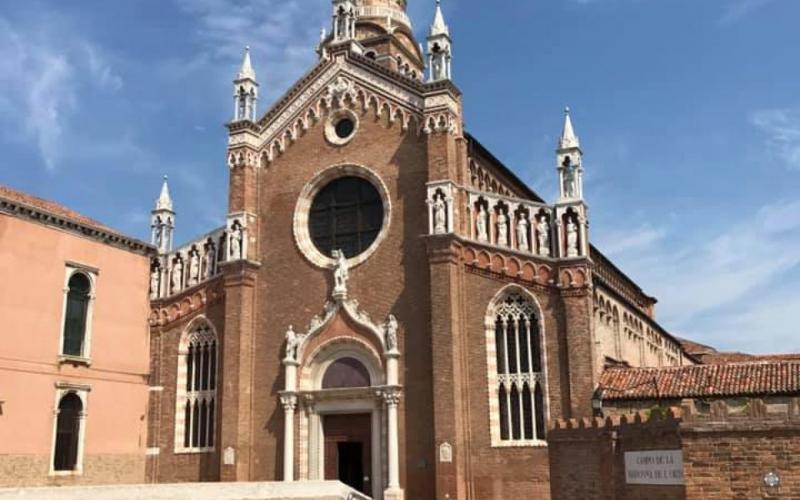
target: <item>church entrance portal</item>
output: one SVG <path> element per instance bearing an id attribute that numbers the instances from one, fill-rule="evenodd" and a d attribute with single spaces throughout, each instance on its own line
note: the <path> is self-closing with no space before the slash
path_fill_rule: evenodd
<path id="1" fill-rule="evenodd" d="M 371 414 L 362 414 L 330 415 L 323 416 L 323 430 L 325 438 L 324 458 L 325 480 L 338 480 L 366 494 L 371 494 L 372 490 L 371 429 Z"/>

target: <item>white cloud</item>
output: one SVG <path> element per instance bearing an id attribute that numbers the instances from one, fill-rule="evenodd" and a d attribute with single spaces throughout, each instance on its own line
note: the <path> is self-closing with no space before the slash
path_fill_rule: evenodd
<path id="1" fill-rule="evenodd" d="M 51 19 L 44 19 L 41 24 L 33 25 L 18 23 L 13 24 L 0 16 L 0 91 L 4 96 L 1 106 L 8 124 L 3 130 L 13 140 L 34 143 L 46 168 L 54 171 L 64 154 L 64 137 L 70 118 L 80 107 L 80 91 L 82 87 L 112 91 L 118 90 L 122 85 L 122 78 L 115 73 L 98 48 L 74 32 L 66 32 L 64 27 Z M 21 135 L 13 125 L 14 121 L 25 125 Z"/>
<path id="2" fill-rule="evenodd" d="M 775 0 L 735 0 L 730 2 L 719 21 L 722 25 L 735 23 L 740 20 L 759 9 L 774 1 Z"/>
<path id="3" fill-rule="evenodd" d="M 767 137 L 766 145 L 770 154 L 784 162 L 792 169 L 800 169 L 800 113 L 787 109 L 759 110 L 751 115 L 751 123 L 761 130 Z"/>
<path id="4" fill-rule="evenodd" d="M 614 260 L 647 291 L 659 298 L 658 320 L 670 330 L 692 336 L 701 342 L 709 336 L 716 340 L 718 332 L 730 331 L 733 336 L 751 336 L 741 339 L 718 337 L 729 344 L 720 346 L 728 349 L 734 343 L 763 351 L 784 349 L 777 329 L 755 325 L 756 319 L 769 314 L 785 318 L 794 310 L 777 296 L 769 300 L 757 291 L 781 284 L 786 273 L 800 268 L 800 199 L 767 205 L 727 226 L 716 228 L 708 220 L 674 226 L 668 233 L 640 231 L 629 238 L 630 244 Z M 754 327 L 750 331 L 731 330 L 731 317 L 724 312 L 732 308 L 739 312 L 742 320 L 746 319 Z M 691 241 L 686 240 L 677 228 L 692 232 Z M 800 285 L 789 290 L 796 296 L 800 295 Z M 698 228 L 701 239 L 697 242 Z M 659 245 L 648 244 L 651 240 Z"/>
<path id="5" fill-rule="evenodd" d="M 630 252 L 643 250 L 651 247 L 656 243 L 664 239 L 667 233 L 666 228 L 655 228 L 648 224 L 645 224 L 634 230 L 607 234 L 602 237 L 602 251 L 610 256 L 614 256 Z"/>
<path id="6" fill-rule="evenodd" d="M 220 68 L 230 68 L 232 77 L 241 60 L 244 47 L 250 46 L 256 72 L 262 87 L 262 96 L 268 99 L 275 98 L 283 92 L 316 61 L 315 49 L 321 27 L 328 27 L 329 22 L 330 1 L 324 0 L 176 0 L 179 7 L 199 21 L 196 37 L 205 50 L 190 63 L 190 71 L 200 71 L 212 69 L 218 75 Z"/>

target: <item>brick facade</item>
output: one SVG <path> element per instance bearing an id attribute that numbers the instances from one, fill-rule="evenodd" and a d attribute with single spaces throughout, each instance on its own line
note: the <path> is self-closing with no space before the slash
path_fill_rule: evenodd
<path id="1" fill-rule="evenodd" d="M 708 413 L 699 412 L 691 405 L 683 408 L 680 418 L 673 417 L 672 409 L 663 416 L 661 411 L 619 417 L 558 422 L 547 438 L 549 442 L 552 498 L 568 500 L 632 499 L 743 499 L 765 498 L 798 499 L 800 495 L 800 414 L 797 398 L 768 400 L 752 399 L 743 404 L 739 401 L 715 402 L 715 411 Z M 684 485 L 638 485 L 626 483 L 624 459 L 625 451 L 678 450 L 682 451 Z M 764 475 L 770 472 L 777 474 L 781 483 L 779 487 L 768 488 L 764 483 Z M 724 409 L 733 404 L 732 414 Z"/>

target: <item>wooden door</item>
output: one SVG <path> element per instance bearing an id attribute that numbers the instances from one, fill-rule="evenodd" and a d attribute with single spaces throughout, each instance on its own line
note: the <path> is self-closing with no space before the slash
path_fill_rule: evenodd
<path id="1" fill-rule="evenodd" d="M 371 494 L 373 475 L 371 459 L 371 414 L 347 414 L 345 415 L 327 415 L 323 417 L 323 430 L 325 438 L 324 458 L 325 480 L 339 480 L 366 494 Z"/>

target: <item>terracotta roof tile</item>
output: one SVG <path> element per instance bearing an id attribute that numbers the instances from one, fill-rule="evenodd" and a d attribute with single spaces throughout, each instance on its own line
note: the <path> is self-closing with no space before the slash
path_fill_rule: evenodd
<path id="1" fill-rule="evenodd" d="M 23 204 L 36 209 L 47 212 L 53 215 L 69 219 L 80 224 L 94 227 L 94 228 L 106 231 L 115 231 L 101 223 L 54 202 L 47 200 L 19 191 L 13 189 L 7 186 L 0 185 L 0 197 L 14 202 Z"/>
<path id="2" fill-rule="evenodd" d="M 599 386 L 604 400 L 630 400 L 696 397 L 725 397 L 749 395 L 763 395 L 800 394 L 800 361 L 771 360 L 741 363 L 697 365 L 660 368 L 606 368 L 601 376 Z"/>

